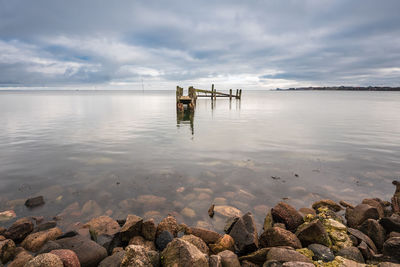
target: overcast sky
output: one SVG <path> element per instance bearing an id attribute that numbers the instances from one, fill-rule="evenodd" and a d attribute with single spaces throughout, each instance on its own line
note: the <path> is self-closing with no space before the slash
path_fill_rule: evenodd
<path id="1" fill-rule="evenodd" d="M 212 82 L 224 88 L 264 89 L 327 85 L 379 85 L 400 86 L 400 0 L 334 0 L 214 1 L 148 1 L 116 1 L 94 0 L 71 1 L 51 0 L 0 0 L 0 87 L 69 87 L 142 89 L 142 81 L 145 89 L 174 89 L 175 85 L 202 87 L 209 86 Z"/>

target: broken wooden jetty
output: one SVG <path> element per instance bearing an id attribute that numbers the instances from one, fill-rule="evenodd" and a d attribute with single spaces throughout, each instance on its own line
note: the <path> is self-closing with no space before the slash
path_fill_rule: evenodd
<path id="1" fill-rule="evenodd" d="M 229 93 L 218 92 L 214 87 L 214 84 L 212 84 L 211 90 L 198 89 L 191 86 L 188 89 L 188 95 L 186 96 L 183 95 L 183 88 L 178 86 L 176 90 L 176 102 L 178 110 L 184 110 L 185 106 L 192 111 L 194 108 L 196 103 L 197 97 L 209 97 L 213 102 L 218 97 L 226 97 L 230 99 L 234 98 L 239 100 L 241 99 L 242 89 L 236 89 L 236 93 L 234 95 L 232 89 L 229 90 Z"/>

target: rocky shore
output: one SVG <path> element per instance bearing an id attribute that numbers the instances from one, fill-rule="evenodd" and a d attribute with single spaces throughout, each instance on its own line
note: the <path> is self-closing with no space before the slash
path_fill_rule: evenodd
<path id="1" fill-rule="evenodd" d="M 0 267 L 4 264 L 11 267 L 22 266 L 30 267 L 43 266 L 65 266 L 69 267 L 82 266 L 246 266 L 377 266 L 385 267 L 400 266 L 400 182 L 394 181 L 396 190 L 390 202 L 375 198 L 364 199 L 357 206 L 343 201 L 337 202 L 327 199 L 317 201 L 310 207 L 297 210 L 285 202 L 278 202 L 266 215 L 260 236 L 253 215 L 249 212 L 241 216 L 230 217 L 226 222 L 223 233 L 200 227 L 192 227 L 178 222 L 174 216 L 167 216 L 157 225 L 153 219 L 146 220 L 130 213 L 124 220 L 115 220 L 108 216 L 100 216 L 80 225 L 73 231 L 63 232 L 57 225 L 57 221 L 46 221 L 38 217 L 30 217 L 20 218 L 7 228 L 0 228 Z M 44 205 L 41 197 L 27 200 L 26 206 Z M 10 211 L 4 211 L 1 216 L 16 216 Z M 213 217 L 213 204 L 208 212 Z"/>

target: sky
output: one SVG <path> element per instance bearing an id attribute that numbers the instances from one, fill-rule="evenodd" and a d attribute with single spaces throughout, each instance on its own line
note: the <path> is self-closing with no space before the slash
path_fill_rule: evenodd
<path id="1" fill-rule="evenodd" d="M 315 0 L 225 1 L 131 0 L 127 1 L 83 0 L 79 1 L 43 0 L 0 0 L 0 88 L 64 88 L 127 89 L 173 89 L 178 85 L 186 87 L 192 85 L 198 88 L 209 88 L 213 82 L 219 88 L 269 89 L 308 86 L 333 86 L 338 85 L 361 86 L 400 86 L 400 0 Z"/>

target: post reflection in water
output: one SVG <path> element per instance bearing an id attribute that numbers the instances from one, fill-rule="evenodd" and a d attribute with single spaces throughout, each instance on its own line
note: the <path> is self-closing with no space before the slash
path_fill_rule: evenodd
<path id="1" fill-rule="evenodd" d="M 195 109 L 182 109 L 184 110 L 177 109 L 177 127 L 180 127 L 181 123 L 183 125 L 187 124 L 185 125 L 189 124 L 191 129 L 191 134 L 194 135 L 194 115 Z"/>

